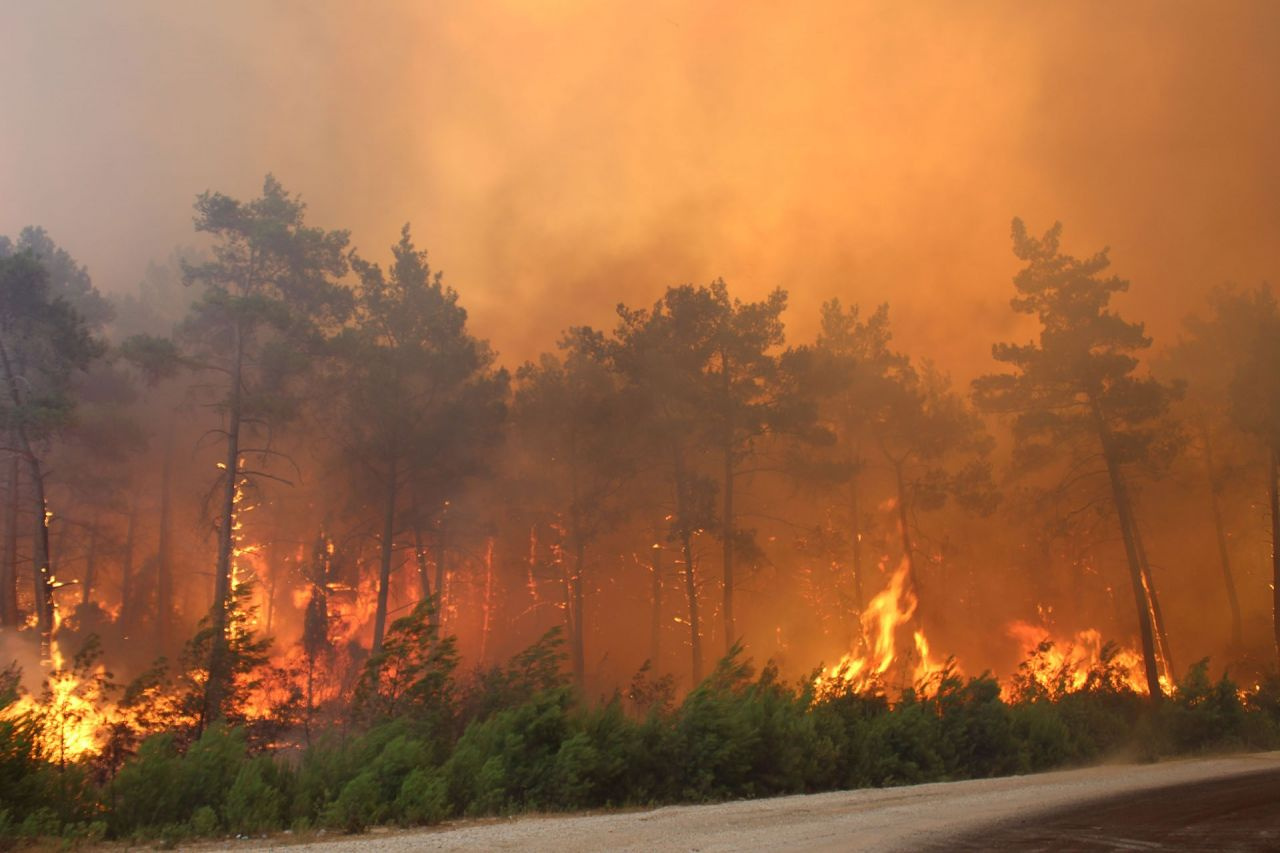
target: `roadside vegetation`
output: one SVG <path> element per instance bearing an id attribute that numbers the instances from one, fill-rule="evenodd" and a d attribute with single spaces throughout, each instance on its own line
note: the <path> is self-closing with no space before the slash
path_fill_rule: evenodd
<path id="1" fill-rule="evenodd" d="M 678 703 L 672 681 L 641 670 L 628 690 L 590 701 L 573 686 L 557 630 L 501 667 L 459 673 L 452 637 L 436 638 L 426 605 L 391 625 L 383 653 L 368 660 L 355 711 L 317 731 L 309 745 L 279 750 L 270 730 L 249 724 L 177 729 L 147 736 L 123 764 L 113 761 L 113 749 L 72 762 L 59 761 L 52 736 L 64 722 L 49 707 L 0 722 L 0 832 L 5 847 L 55 838 L 70 843 L 114 839 L 169 845 L 191 839 L 296 831 L 360 832 L 375 825 L 423 826 L 461 817 L 700 802 L 1027 773 L 1125 755 L 1137 759 L 1280 746 L 1280 683 L 1273 681 L 1243 690 L 1226 676 L 1213 680 L 1207 662 L 1196 663 L 1163 702 L 1134 691 L 1107 653 L 1084 674 L 1043 666 L 1050 645 L 1039 649 L 1005 688 L 988 675 L 963 679 L 950 669 L 892 698 L 884 688 L 856 689 L 817 677 L 786 684 L 771 664 L 756 671 L 736 649 Z M 10 674 L 5 703 L 16 695 Z"/>

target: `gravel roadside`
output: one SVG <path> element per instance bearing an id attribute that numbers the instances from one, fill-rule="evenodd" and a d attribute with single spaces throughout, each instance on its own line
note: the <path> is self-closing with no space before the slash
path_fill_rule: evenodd
<path id="1" fill-rule="evenodd" d="M 298 845 L 283 840 L 235 844 L 237 850 L 304 849 L 309 853 L 363 853 L 367 851 L 473 850 L 595 851 L 850 850 L 886 851 L 946 848 L 946 841 L 981 828 L 1104 799 L 1120 797 L 1151 789 L 1217 780 L 1270 771 L 1280 772 L 1280 752 L 1273 752 L 1142 765 L 1113 765 L 1016 777 L 841 792 L 580 816 L 527 816 L 491 822 L 451 824 L 428 830 L 383 832 Z"/>

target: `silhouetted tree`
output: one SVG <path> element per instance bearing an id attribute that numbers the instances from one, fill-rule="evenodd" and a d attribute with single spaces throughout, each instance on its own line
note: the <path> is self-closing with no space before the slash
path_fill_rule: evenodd
<path id="1" fill-rule="evenodd" d="M 1231 645 L 1236 652 L 1243 648 L 1243 622 L 1229 542 L 1230 536 L 1222 504 L 1233 484 L 1237 492 L 1248 471 L 1257 468 L 1253 443 L 1241 440 L 1240 426 L 1256 426 L 1249 413 L 1259 401 L 1257 388 L 1241 388 L 1242 394 L 1233 394 L 1233 386 L 1242 369 L 1259 354 L 1258 346 L 1277 314 L 1276 302 L 1266 286 L 1249 292 L 1217 287 L 1210 297 L 1208 316 L 1190 316 L 1184 323 L 1187 335 L 1165 353 L 1163 368 L 1188 383 L 1183 409 L 1196 437 L 1199 458 L 1208 486 L 1209 506 L 1215 533 L 1224 589 L 1231 618 Z"/>
<path id="2" fill-rule="evenodd" d="M 342 403 L 329 411 L 336 417 L 334 433 L 344 458 L 350 462 L 358 482 L 367 484 L 380 507 L 381 529 L 378 599 L 372 646 L 375 656 L 382 649 L 396 536 L 406 528 L 407 514 L 400 512 L 406 491 L 439 494 L 446 500 L 462 481 L 483 469 L 485 449 L 496 443 L 505 412 L 507 372 L 495 369 L 489 345 L 470 334 L 457 292 L 443 285 L 440 274 L 432 272 L 425 252 L 415 249 L 407 224 L 393 249 L 394 261 L 388 275 L 377 265 L 352 255 L 352 265 L 360 279 L 354 322 L 334 340 L 334 369 Z M 431 591 L 440 607 L 441 589 Z"/>
<path id="3" fill-rule="evenodd" d="M 1261 289 L 1252 298 L 1253 316 L 1250 329 L 1242 336 L 1245 343 L 1245 352 L 1230 388 L 1230 409 L 1235 422 L 1262 443 L 1267 452 L 1266 473 L 1272 553 L 1273 621 L 1277 654 L 1280 655 L 1280 484 L 1277 479 L 1280 474 L 1280 315 L 1274 298 L 1268 289 Z"/>
<path id="4" fill-rule="evenodd" d="M 719 523 L 715 513 L 716 481 L 698 471 L 695 461 L 709 450 L 706 426 L 710 400 L 707 367 L 716 357 L 722 310 L 711 288 L 673 287 L 650 310 L 618 307 L 620 321 L 609 349 L 612 363 L 639 404 L 651 443 L 649 451 L 654 466 L 664 471 L 673 509 L 668 515 L 668 539 L 679 544 L 683 564 L 690 636 L 691 672 L 695 683 L 702 679 L 701 621 L 699 614 L 699 579 L 693 537 Z"/>
<path id="5" fill-rule="evenodd" d="M 268 175 L 260 198 L 245 203 L 220 193 L 205 192 L 196 199 L 195 228 L 214 237 L 211 259 L 184 263 L 184 280 L 204 288 L 171 343 L 144 338 L 131 341 L 135 356 L 147 358 L 155 370 L 181 364 L 217 378 L 204 387 L 223 423 L 209 432 L 221 439 L 225 452 L 215 490 L 217 551 L 213 603 L 206 647 L 210 655 L 202 719 L 204 725 L 221 716 L 231 673 L 228 667 L 228 609 L 233 602 L 232 573 L 239 496 L 258 478 L 284 479 L 264 469 L 283 455 L 273 444 L 273 431 L 296 411 L 290 381 L 310 364 L 324 333 L 348 314 L 351 295 L 334 281 L 346 271 L 347 233 L 310 227 L 304 223 L 305 206 Z M 245 467 L 251 457 L 260 467 Z"/>
<path id="6" fill-rule="evenodd" d="M 1162 696 L 1153 613 L 1158 607 L 1155 587 L 1145 562 L 1132 501 L 1129 471 L 1136 465 L 1167 459 L 1169 435 L 1160 422 L 1176 392 L 1153 378 L 1134 375 L 1139 362 L 1134 354 L 1151 346 L 1141 324 L 1126 321 L 1110 308 L 1111 295 L 1128 289 L 1127 281 L 1102 275 L 1110 263 L 1106 249 L 1082 260 L 1060 252 L 1061 224 L 1056 224 L 1040 238 L 1030 236 L 1021 220 L 1014 219 L 1012 231 L 1014 254 L 1027 265 L 1014 278 L 1016 294 L 1011 303 L 1016 312 L 1036 316 L 1041 326 L 1038 342 L 994 344 L 993 356 L 1013 371 L 979 377 L 974 386 L 980 404 L 989 411 L 1014 414 L 1015 461 L 1027 467 L 1070 456 L 1075 475 L 1100 453 L 1124 542 L 1140 634 L 1148 689 L 1153 699 Z"/>
<path id="7" fill-rule="evenodd" d="M 86 323 L 67 300 L 53 294 L 47 269 L 31 250 L 4 256 L 0 252 L 0 379 L 4 387 L 0 416 L 11 439 L 10 453 L 24 464 L 28 475 L 33 533 L 33 572 L 35 605 L 40 633 L 47 639 L 53 628 L 53 592 L 55 585 L 51 563 L 45 458 L 52 440 L 72 422 L 76 411 L 75 382 L 105 349 L 91 334 Z M 6 561 L 5 610 L 14 615 L 12 584 L 16 566 L 12 553 Z M 17 500 L 17 481 L 11 476 L 10 500 Z M 10 525 L 16 524 L 16 513 L 10 516 Z M 10 529 L 9 537 L 16 536 L 16 529 Z"/>
<path id="8" fill-rule="evenodd" d="M 633 430 L 637 413 L 603 358 L 604 346 L 602 334 L 583 328 L 570 330 L 560 343 L 561 355 L 544 354 L 537 364 L 527 363 L 517 373 L 517 386 L 514 398 L 514 423 L 528 461 L 525 479 L 531 480 L 532 492 L 549 505 L 552 516 L 563 520 L 572 565 L 566 579 L 569 589 L 566 617 L 571 662 L 580 687 L 585 673 L 585 584 L 588 550 L 603 532 L 618 522 L 625 509 L 620 499 L 636 465 Z"/>

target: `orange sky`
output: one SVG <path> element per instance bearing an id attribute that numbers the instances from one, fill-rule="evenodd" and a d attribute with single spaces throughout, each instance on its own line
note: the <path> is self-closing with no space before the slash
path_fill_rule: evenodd
<path id="1" fill-rule="evenodd" d="M 1125 308 L 1167 337 L 1208 287 L 1229 279 L 1248 284 L 1277 276 L 1280 246 L 1280 4 L 1271 2 L 853 3 L 706 2 L 255 2 L 23 2 L 7 5 L 0 40 L 0 234 L 43 223 L 110 290 L 128 286 L 177 242 L 191 242 L 190 202 L 204 188 L 251 196 L 268 170 L 308 201 L 314 224 L 349 228 L 364 254 L 382 259 L 406 219 L 508 364 L 531 355 L 570 323 L 609 324 L 616 301 L 649 302 L 667 285 L 722 276 L 744 297 L 781 285 L 792 292 L 791 328 L 805 335 L 820 300 L 891 301 L 902 346 L 937 358 L 962 378 L 987 367 L 990 342 L 1011 334 L 1009 220 L 1017 213 L 1037 231 L 1062 218 L 1069 249 L 1083 254 L 1110 243 L 1118 272 L 1134 279 Z"/>

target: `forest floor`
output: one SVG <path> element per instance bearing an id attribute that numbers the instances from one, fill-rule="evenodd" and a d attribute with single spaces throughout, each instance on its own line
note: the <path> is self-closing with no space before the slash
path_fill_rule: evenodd
<path id="1" fill-rule="evenodd" d="M 1280 849 L 1280 751 L 1148 764 L 1117 764 L 1024 776 L 642 810 L 571 816 L 528 815 L 502 820 L 456 822 L 423 831 L 381 830 L 360 836 L 312 839 L 303 846 L 288 837 L 234 843 L 237 850 L 256 850 L 304 846 L 308 853 L 365 853 L 369 851 L 453 850 L 543 850 L 561 852 L 597 850 L 954 850 L 1142 850 L 1146 849 L 1221 850 Z"/>

